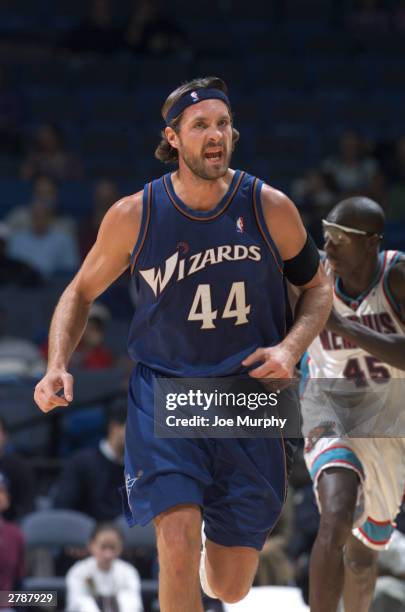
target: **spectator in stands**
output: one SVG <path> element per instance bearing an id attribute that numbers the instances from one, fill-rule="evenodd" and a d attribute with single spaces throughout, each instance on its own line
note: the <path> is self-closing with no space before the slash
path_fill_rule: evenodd
<path id="1" fill-rule="evenodd" d="M 111 10 L 111 4 L 110 0 L 91 0 L 89 13 L 86 19 L 64 37 L 60 43 L 60 46 L 74 53 L 88 53 L 92 52 L 109 54 L 118 50 L 121 43 L 120 29 L 115 26 L 112 19 Z"/>
<path id="2" fill-rule="evenodd" d="M 1 65 L 0 70 L 0 152 L 8 154 L 17 155 L 21 154 L 22 146 L 21 125 L 24 114 L 24 107 L 22 99 L 19 93 L 9 85 L 5 69 Z"/>
<path id="3" fill-rule="evenodd" d="M 129 24 L 124 34 L 124 39 L 128 48 L 134 52 L 152 56 L 166 56 L 172 54 L 188 54 L 189 50 L 185 33 L 178 23 L 173 20 L 172 14 L 162 8 L 159 0 L 137 0 L 134 4 L 132 14 L 129 21 Z"/>
<path id="4" fill-rule="evenodd" d="M 123 463 L 126 411 L 126 403 L 120 400 L 114 407 L 108 419 L 106 438 L 102 439 L 97 447 L 80 450 L 68 460 L 52 495 L 55 507 L 78 510 L 87 514 L 98 521 L 108 521 L 117 518 L 122 512 L 122 502 L 120 491 L 124 485 L 124 467 Z"/>
<path id="5" fill-rule="evenodd" d="M 59 190 L 57 182 L 49 176 L 43 175 L 39 175 L 35 180 L 33 184 L 32 195 L 28 204 L 14 207 L 5 217 L 5 221 L 12 231 L 22 230 L 26 230 L 30 229 L 32 222 L 32 215 L 33 205 L 37 202 L 43 202 L 49 205 L 55 214 L 53 219 L 52 226 L 62 230 L 72 235 L 74 240 L 76 237 L 76 224 L 74 218 L 67 216 L 61 216 L 58 214 Z"/>
<path id="6" fill-rule="evenodd" d="M 45 279 L 58 272 L 72 272 L 77 269 L 79 261 L 77 246 L 72 234 L 56 225 L 54 205 L 44 200 L 36 200 L 30 207 L 30 224 L 29 228 L 17 231 L 12 234 L 9 241 L 8 254 L 33 266 Z"/>
<path id="7" fill-rule="evenodd" d="M 87 217 L 79 228 L 79 242 L 81 257 L 83 260 L 95 242 L 101 221 L 107 211 L 112 204 L 118 200 L 118 189 L 116 183 L 111 180 L 105 179 L 101 179 L 95 184 L 92 211 L 91 216 Z"/>
<path id="8" fill-rule="evenodd" d="M 54 124 L 48 123 L 40 126 L 37 131 L 33 147 L 24 161 L 21 167 L 21 179 L 30 180 L 40 174 L 45 174 L 57 180 L 75 179 L 81 177 L 81 165 L 78 159 L 70 152 L 66 148 L 61 130 Z"/>
<path id="9" fill-rule="evenodd" d="M 23 287 L 36 287 L 42 284 L 41 275 L 28 264 L 7 255 L 7 246 L 10 235 L 10 228 L 5 224 L 0 222 L 0 287 L 8 285 L 17 285 Z"/>
<path id="10" fill-rule="evenodd" d="M 405 221 L 405 135 L 397 141 L 393 158 L 387 168 L 387 171 L 391 186 L 388 193 L 388 201 L 389 219 L 392 221 Z"/>
<path id="11" fill-rule="evenodd" d="M 42 356 L 40 351 L 37 346 L 25 338 L 7 335 L 7 312 L 0 304 L 0 379 L 33 378 L 40 378 L 44 374 L 46 367 L 45 361 Z"/>
<path id="12" fill-rule="evenodd" d="M 92 369 L 100 369 L 112 367 L 115 361 L 112 353 L 105 343 L 105 327 L 110 318 L 108 308 L 99 302 L 94 302 L 90 310 L 87 325 L 81 340 L 71 360 L 71 366 L 75 368 Z"/>
<path id="13" fill-rule="evenodd" d="M 38 201 L 48 202 L 56 211 L 59 199 L 59 193 L 58 186 L 55 180 L 45 175 L 40 175 L 35 180 L 33 184 L 32 195 L 29 203 L 25 205 L 16 206 L 5 216 L 5 221 L 12 231 L 24 229 L 24 230 L 29 228 L 31 224 L 31 205 Z M 60 220 L 55 218 L 55 224 Z"/>
<path id="14" fill-rule="evenodd" d="M 142 612 L 141 583 L 138 572 L 133 566 L 119 558 L 123 550 L 123 538 L 121 533 L 114 524 L 102 523 L 95 527 L 88 546 L 91 557 L 77 562 L 68 572 L 66 577 L 67 593 L 67 612 Z"/>
<path id="15" fill-rule="evenodd" d="M 0 471 L 6 478 L 9 497 L 9 505 L 1 511 L 5 519 L 14 521 L 20 519 L 34 509 L 35 487 L 34 478 L 34 474 L 30 464 L 17 454 L 7 447 L 8 435 L 6 424 L 4 419 L 0 416 Z"/>
<path id="16" fill-rule="evenodd" d="M 377 162 L 365 153 L 365 146 L 358 134 L 352 131 L 346 131 L 342 136 L 340 140 L 339 151 L 339 155 L 326 159 L 322 164 L 322 169 L 325 173 L 330 174 L 333 178 L 341 195 L 349 195 L 358 193 L 367 188 L 370 184 L 378 169 Z"/>
<path id="17" fill-rule="evenodd" d="M 21 586 L 21 582 L 25 575 L 25 550 L 24 537 L 19 527 L 15 524 L 3 518 L 10 506 L 11 501 L 10 496 L 9 482 L 5 474 L 0 472 L 0 591 L 11 591 L 16 590 Z"/>

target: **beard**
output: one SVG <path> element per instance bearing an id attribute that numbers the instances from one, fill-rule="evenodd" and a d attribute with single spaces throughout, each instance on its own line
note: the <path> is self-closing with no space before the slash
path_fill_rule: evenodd
<path id="1" fill-rule="evenodd" d="M 187 166 L 196 176 L 205 180 L 215 180 L 224 176 L 228 170 L 231 157 L 231 152 L 228 152 L 224 147 L 222 156 L 215 165 L 207 163 L 204 154 L 195 155 L 188 153 L 183 147 L 178 151 Z"/>

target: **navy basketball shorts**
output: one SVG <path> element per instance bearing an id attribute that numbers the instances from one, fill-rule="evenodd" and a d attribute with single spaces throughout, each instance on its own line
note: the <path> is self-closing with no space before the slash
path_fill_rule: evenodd
<path id="1" fill-rule="evenodd" d="M 218 544 L 226 546 L 246 546 L 261 550 L 269 533 L 279 518 L 285 500 L 287 476 L 284 444 L 282 438 L 159 438 L 154 435 L 154 409 L 153 380 L 157 373 L 138 363 L 132 374 L 129 387 L 129 399 L 126 432 L 125 467 L 126 489 L 125 504 L 128 523 L 144 525 L 161 513 L 180 504 L 195 504 L 201 508 L 207 538 Z"/>

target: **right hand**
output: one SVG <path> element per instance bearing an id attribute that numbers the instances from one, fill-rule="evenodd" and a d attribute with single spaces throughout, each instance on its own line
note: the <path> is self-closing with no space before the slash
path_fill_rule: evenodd
<path id="1" fill-rule="evenodd" d="M 73 376 L 63 368 L 54 368 L 48 370 L 44 377 L 38 383 L 35 388 L 34 399 L 36 403 L 42 411 L 46 413 L 58 406 L 68 406 L 73 399 Z M 56 395 L 63 388 L 63 396 Z"/>

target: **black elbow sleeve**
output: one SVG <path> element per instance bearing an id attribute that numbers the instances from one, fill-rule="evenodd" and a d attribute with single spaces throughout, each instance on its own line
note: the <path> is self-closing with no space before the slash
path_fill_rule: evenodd
<path id="1" fill-rule="evenodd" d="M 319 266 L 320 258 L 318 250 L 313 240 L 309 234 L 307 234 L 307 239 L 301 251 L 294 257 L 284 261 L 284 274 L 288 281 L 297 286 L 305 285 L 307 283 L 313 278 L 317 271 Z"/>

